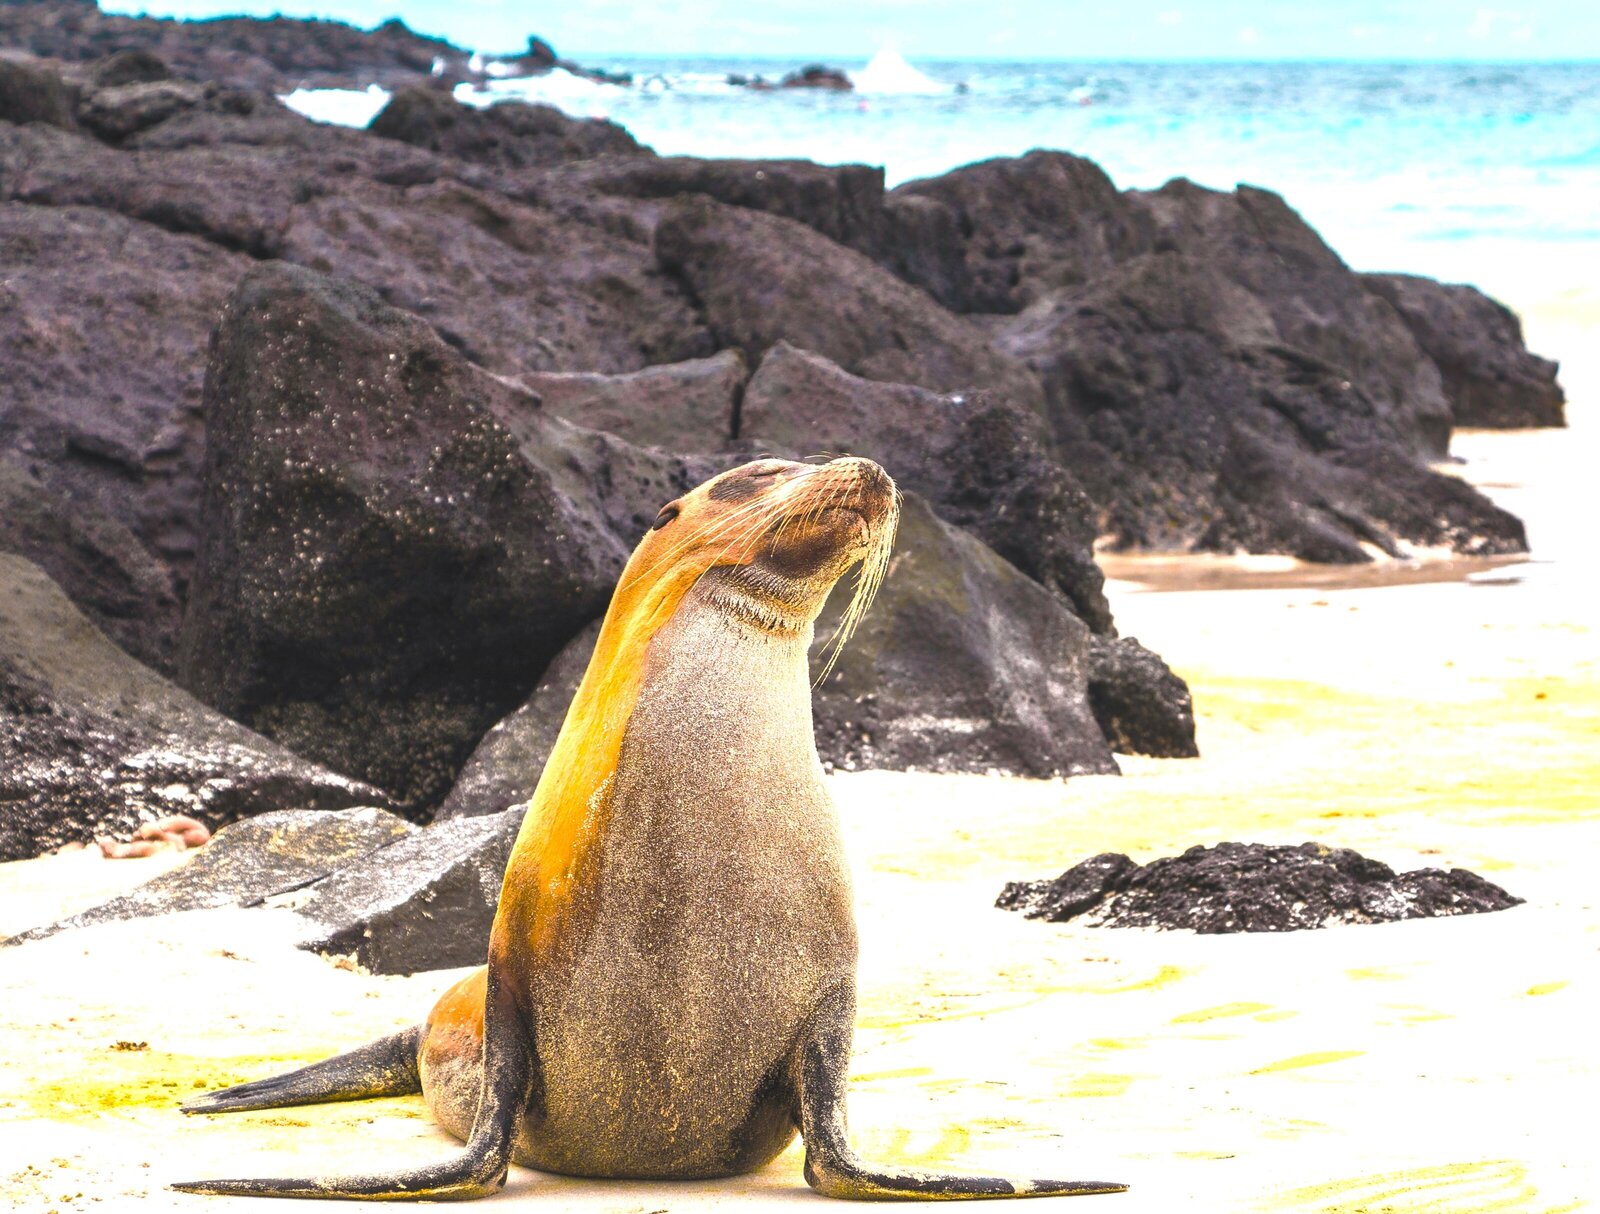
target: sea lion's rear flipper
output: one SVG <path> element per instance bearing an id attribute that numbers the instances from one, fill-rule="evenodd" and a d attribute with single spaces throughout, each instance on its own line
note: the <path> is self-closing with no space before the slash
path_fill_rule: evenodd
<path id="1" fill-rule="evenodd" d="M 418 1070 L 418 1048 L 423 1027 L 417 1025 L 385 1037 L 360 1048 L 289 1073 L 242 1084 L 202 1095 L 181 1107 L 185 1114 L 215 1113 L 284 1107 L 416 1093 L 422 1089 Z"/>
<path id="2" fill-rule="evenodd" d="M 827 1197 L 860 1200 L 957 1200 L 1079 1195 L 1123 1192 L 1128 1186 L 1110 1182 L 1013 1179 L 945 1174 L 914 1169 L 872 1166 L 859 1159 L 848 1143 L 845 1098 L 855 1005 L 853 984 L 844 981 L 823 997 L 797 1044 L 792 1074 L 798 1096 L 801 1130 L 805 1146 L 805 1178 L 812 1188 Z"/>
<path id="3" fill-rule="evenodd" d="M 527 1109 L 535 1086 L 535 1057 L 531 1029 L 497 986 L 491 971 L 486 1002 L 482 1072 L 485 1076 L 472 1129 L 465 1149 L 451 1159 L 415 1170 L 376 1174 L 294 1179 L 235 1179 L 182 1182 L 169 1186 L 179 1191 L 215 1195 L 364 1200 L 463 1200 L 490 1195 L 504 1186 L 519 1120 Z M 335 1058 L 322 1066 L 343 1061 Z"/>

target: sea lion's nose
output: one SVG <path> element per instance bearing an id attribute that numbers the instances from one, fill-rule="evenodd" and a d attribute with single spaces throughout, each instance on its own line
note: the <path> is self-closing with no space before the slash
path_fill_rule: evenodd
<path id="1" fill-rule="evenodd" d="M 864 494 L 891 495 L 895 492 L 894 482 L 884 468 L 873 460 L 863 457 L 850 456 L 832 460 L 828 466 L 832 470 L 852 473 L 856 478 L 858 487 Z"/>

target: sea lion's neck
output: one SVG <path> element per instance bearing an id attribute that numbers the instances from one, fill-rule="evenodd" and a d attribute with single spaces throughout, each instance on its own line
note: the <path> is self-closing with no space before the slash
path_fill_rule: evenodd
<path id="1" fill-rule="evenodd" d="M 689 762 L 703 760 L 725 767 L 730 747 L 743 754 L 756 738 L 779 747 L 792 758 L 814 760 L 808 656 L 812 635 L 811 619 L 791 616 L 776 619 L 769 605 L 705 580 L 686 596 L 681 608 L 653 639 L 646 659 L 643 685 L 626 734 L 626 751 L 676 752 Z"/>
<path id="2" fill-rule="evenodd" d="M 516 906 L 516 922 L 497 916 L 495 939 L 509 932 L 539 952 L 551 945 L 582 876 L 586 854 L 605 830 L 622 746 L 643 701 L 678 712 L 676 724 L 662 723 L 633 744 L 674 763 L 663 744 L 672 741 L 681 760 L 700 752 L 706 762 L 725 767 L 729 759 L 705 751 L 704 746 L 743 746 L 724 733 L 727 726 L 742 721 L 745 729 L 785 740 L 786 763 L 815 762 L 806 656 L 811 637 L 811 621 L 788 618 L 736 590 L 717 573 L 675 584 L 665 579 L 633 578 L 626 573 L 597 639 L 596 649 L 538 785 L 506 871 L 501 907 Z M 806 750 L 792 754 L 796 737 Z"/>

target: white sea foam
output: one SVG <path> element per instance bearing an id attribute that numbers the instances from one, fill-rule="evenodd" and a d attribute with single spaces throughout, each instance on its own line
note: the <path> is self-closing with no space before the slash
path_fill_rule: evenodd
<path id="1" fill-rule="evenodd" d="M 315 121 L 354 127 L 366 127 L 389 101 L 391 93 L 375 84 L 364 90 L 330 89 L 297 89 L 281 98 L 288 107 Z"/>
<path id="2" fill-rule="evenodd" d="M 857 93 L 869 95 L 897 95 L 926 96 L 947 94 L 953 92 L 953 87 L 930 77 L 913 66 L 893 46 L 886 46 L 878 51 L 863 69 L 848 73 Z"/>
<path id="3" fill-rule="evenodd" d="M 543 75 L 509 78 L 491 79 L 480 86 L 464 83 L 455 87 L 454 96 L 458 101 L 481 108 L 503 100 L 516 100 L 553 105 L 574 117 L 604 117 L 618 98 L 630 91 L 627 87 L 590 80 L 557 67 Z"/>

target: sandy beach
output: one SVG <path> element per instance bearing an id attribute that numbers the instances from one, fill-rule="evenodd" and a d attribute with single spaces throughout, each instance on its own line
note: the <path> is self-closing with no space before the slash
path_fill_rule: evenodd
<path id="1" fill-rule="evenodd" d="M 1112 601 L 1120 629 L 1159 650 L 1193 688 L 1202 758 L 1186 761 L 1121 758 L 1124 775 L 1059 782 L 881 773 L 832 777 L 855 867 L 864 952 L 851 1112 L 856 1144 L 881 1161 L 1129 1182 L 1128 1195 L 1087 1198 L 1085 1209 L 1552 1213 L 1583 1208 L 1600 1193 L 1591 1158 L 1600 1052 L 1590 1026 L 1600 988 L 1600 921 L 1591 860 L 1600 853 L 1600 656 L 1584 502 L 1600 444 L 1593 366 L 1568 365 L 1571 430 L 1458 436 L 1459 470 L 1529 522 L 1535 562 L 1451 569 L 1447 580 L 1305 571 L 1284 562 L 1112 561 Z M 192 1092 L 286 1070 L 416 1021 L 460 971 L 380 978 L 292 948 L 283 912 L 227 910 L 79 931 L 0 954 L 0 1193 L 16 1210 L 219 1209 L 247 1203 L 166 1193 L 167 1182 L 213 1175 L 298 1174 L 409 1165 L 452 1149 L 414 1098 L 189 1120 L 175 1106 Z M 1466 866 L 1527 900 L 1507 913 L 1288 934 L 1215 936 L 1048 925 L 991 909 L 1005 880 L 1049 876 L 1096 852 L 1124 851 L 1141 861 L 1224 839 L 1350 846 L 1398 868 Z M 664 1185 L 574 1181 L 517 1170 L 496 1202 L 630 1212 L 816 1203 L 794 1148 L 757 1175 L 723 1182 Z M 176 861 L 109 862 L 84 852 L 0 866 L 0 934 L 93 904 Z M 1528 309 L 1533 346 L 1572 359 L 1600 330 L 1593 300 Z"/>

